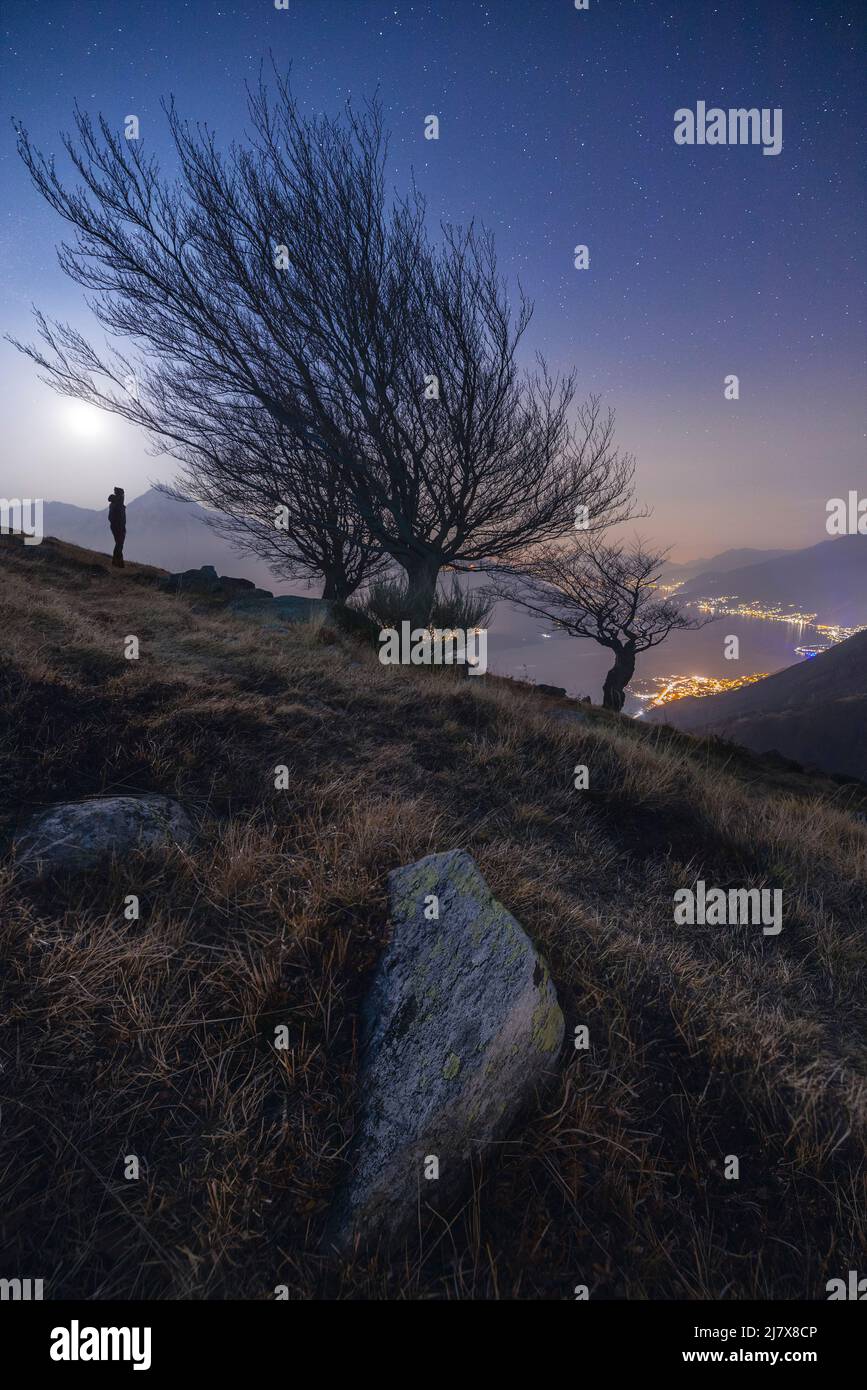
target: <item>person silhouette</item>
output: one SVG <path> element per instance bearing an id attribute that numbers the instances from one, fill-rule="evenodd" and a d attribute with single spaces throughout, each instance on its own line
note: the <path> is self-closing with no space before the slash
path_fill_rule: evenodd
<path id="1" fill-rule="evenodd" d="M 108 519 L 110 528 L 115 542 L 112 560 L 113 567 L 124 567 L 123 549 L 126 535 L 126 512 L 124 500 L 124 490 L 116 486 L 113 494 L 108 497 L 109 506 Z"/>

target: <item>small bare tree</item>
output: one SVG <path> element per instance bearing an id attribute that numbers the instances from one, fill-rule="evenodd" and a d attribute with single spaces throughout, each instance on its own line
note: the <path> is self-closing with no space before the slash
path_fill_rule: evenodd
<path id="1" fill-rule="evenodd" d="M 626 687 L 634 674 L 637 654 L 661 644 L 673 630 L 697 629 L 712 619 L 687 617 L 672 600 L 659 596 L 658 585 L 668 552 L 647 548 L 643 541 L 605 544 L 592 537 L 583 537 L 562 548 L 550 544 L 522 563 L 520 569 L 499 576 L 489 592 L 543 618 L 573 635 L 589 638 L 614 652 L 614 662 L 604 681 L 603 707 L 617 711 L 623 710 Z"/>

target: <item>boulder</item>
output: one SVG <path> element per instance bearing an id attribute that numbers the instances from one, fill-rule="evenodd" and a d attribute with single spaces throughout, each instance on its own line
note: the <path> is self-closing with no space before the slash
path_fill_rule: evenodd
<path id="1" fill-rule="evenodd" d="M 163 591 L 173 593 L 182 592 L 211 593 L 216 589 L 220 581 L 214 566 L 207 565 L 196 569 L 170 574 L 158 582 L 158 588 Z"/>
<path id="2" fill-rule="evenodd" d="M 549 716 L 552 720 L 559 722 L 586 724 L 592 722 L 592 716 L 581 709 L 571 708 L 559 708 L 552 711 Z"/>
<path id="3" fill-rule="evenodd" d="M 328 600 L 302 596 L 278 596 L 273 601 L 273 606 L 282 621 L 293 622 L 305 622 L 310 621 L 320 615 L 324 618 L 328 618 L 332 611 L 332 603 Z"/>
<path id="4" fill-rule="evenodd" d="M 170 574 L 158 582 L 158 588 L 165 592 L 205 595 L 220 599 L 228 600 L 254 596 L 260 600 L 271 600 L 273 596 L 270 591 L 257 589 L 252 581 L 239 577 L 219 576 L 213 566 L 206 565 L 196 569 Z"/>
<path id="5" fill-rule="evenodd" d="M 229 612 L 242 614 L 249 613 L 257 614 L 265 613 L 269 614 L 273 613 L 274 600 L 273 595 L 268 591 L 258 589 L 251 585 L 249 590 L 234 594 L 230 594 L 227 608 Z"/>
<path id="6" fill-rule="evenodd" d="M 327 601 L 294 596 L 273 598 L 256 589 L 253 594 L 241 596 L 228 604 L 228 612 L 240 617 L 249 617 L 258 625 L 268 630 L 280 630 L 288 623 L 308 622 L 321 614 L 323 618 L 328 616 L 331 605 Z"/>
<path id="7" fill-rule="evenodd" d="M 59 803 L 35 817 L 16 843 L 16 867 L 27 878 L 44 878 L 54 873 L 86 870 L 104 866 L 114 856 L 121 857 L 136 849 L 150 849 L 191 843 L 195 834 L 193 822 L 180 804 L 165 796 L 150 795 L 141 797 L 125 796 L 96 798 L 80 802 Z"/>
<path id="8" fill-rule="evenodd" d="M 389 885 L 393 931 L 363 1005 L 359 1124 L 351 1153 L 352 1175 L 336 1204 L 326 1237 L 337 1251 L 346 1251 L 356 1239 L 393 1241 L 417 1226 L 419 1205 L 448 1214 L 466 1184 L 471 1154 L 500 1140 L 553 1068 L 562 1042 L 564 1021 L 546 965 L 515 918 L 493 898 L 474 860 L 463 850 L 432 855 L 390 874 Z"/>
<path id="9" fill-rule="evenodd" d="M 545 684 L 537 684 L 535 688 L 537 692 L 550 696 L 562 698 L 566 697 L 566 689 L 561 687 Z"/>

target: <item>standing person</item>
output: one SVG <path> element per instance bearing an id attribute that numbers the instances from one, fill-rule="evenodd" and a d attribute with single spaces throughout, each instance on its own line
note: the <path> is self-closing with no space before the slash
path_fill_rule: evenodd
<path id="1" fill-rule="evenodd" d="M 108 521 L 115 543 L 112 560 L 112 566 L 124 568 L 123 548 L 126 534 L 126 512 L 124 500 L 124 490 L 116 486 L 113 494 L 108 497 L 109 506 Z"/>

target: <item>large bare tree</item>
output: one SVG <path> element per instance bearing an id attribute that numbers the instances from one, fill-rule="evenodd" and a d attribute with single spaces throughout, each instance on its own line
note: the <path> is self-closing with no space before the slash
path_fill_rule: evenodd
<path id="1" fill-rule="evenodd" d="M 662 643 L 672 631 L 698 628 L 711 620 L 688 617 L 672 599 L 660 596 L 659 585 L 667 551 L 648 548 L 642 540 L 606 544 L 593 537 L 581 537 L 565 547 L 546 546 L 522 563 L 521 571 L 500 575 L 490 589 L 491 595 L 511 602 L 576 636 L 591 639 L 614 653 L 614 663 L 605 677 L 602 706 L 619 712 L 624 706 L 627 686 L 634 675 L 637 655 Z"/>
<path id="2" fill-rule="evenodd" d="M 426 620 L 441 567 L 508 563 L 529 546 L 568 533 L 579 509 L 591 534 L 630 514 L 633 460 L 614 445 L 614 419 L 595 398 L 575 410 L 575 379 L 553 379 L 541 360 L 535 373 L 523 371 L 517 358 L 533 311 L 522 295 L 513 314 L 488 235 L 446 227 L 435 245 L 428 236 L 421 197 L 390 200 L 386 191 L 387 143 L 377 103 L 339 119 L 301 116 L 286 81 L 277 74 L 275 96 L 261 84 L 250 96 L 251 134 L 223 153 L 210 130 L 183 122 L 172 103 L 165 107 L 179 172 L 172 183 L 138 143 L 77 110 L 74 135 L 63 140 L 79 182 L 70 188 L 20 129 L 20 151 L 38 190 L 74 231 L 73 243 L 59 248 L 60 265 L 91 294 L 90 306 L 112 339 L 132 342 L 134 354 L 100 353 L 70 326 L 38 318 L 43 348 L 25 347 L 54 386 L 142 424 L 164 450 L 181 458 L 203 501 L 223 495 L 221 469 L 232 493 L 243 447 L 264 411 L 279 430 L 290 479 L 327 467 L 369 542 L 408 571 L 415 619 Z M 327 507 L 328 486 L 301 493 L 308 509 Z M 324 518 L 333 531 L 341 524 L 334 512 Z"/>

